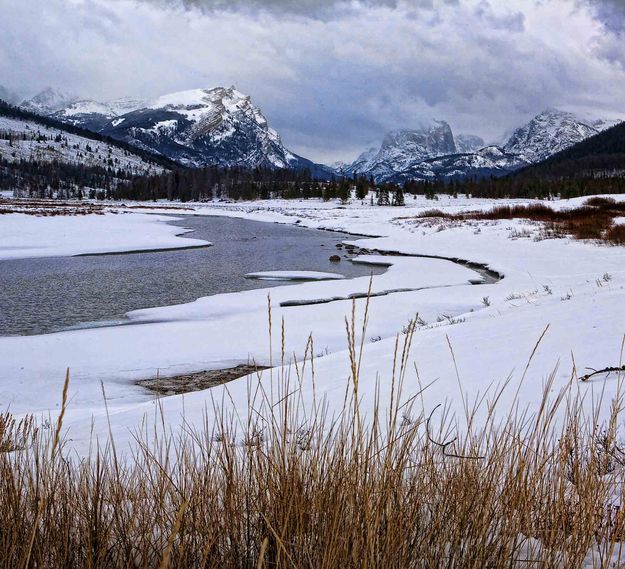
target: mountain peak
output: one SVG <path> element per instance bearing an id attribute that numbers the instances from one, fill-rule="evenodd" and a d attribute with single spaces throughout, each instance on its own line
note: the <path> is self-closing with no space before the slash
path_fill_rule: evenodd
<path id="1" fill-rule="evenodd" d="M 538 162 L 585 139 L 598 133 L 597 129 L 572 113 L 553 108 L 549 108 L 534 117 L 525 125 L 516 130 L 504 146 L 505 151 L 519 156 L 528 162 L 533 163 Z"/>
<path id="2" fill-rule="evenodd" d="M 130 143 L 162 153 L 188 166 L 205 166 L 209 165 L 282 168 L 315 167 L 315 165 L 293 154 L 285 148 L 278 133 L 270 127 L 260 108 L 253 104 L 249 96 L 237 90 L 235 86 L 227 87 L 220 86 L 175 92 L 158 97 L 146 106 L 120 116 L 103 127 L 100 131 L 115 138 L 120 138 Z"/>
<path id="3" fill-rule="evenodd" d="M 233 105 L 243 102 L 251 102 L 251 98 L 239 91 L 233 86 L 228 88 L 222 87 L 195 89 L 175 92 L 161 96 L 149 104 L 149 108 L 189 108 L 193 107 L 213 105 L 220 102 L 224 104 Z"/>
<path id="4" fill-rule="evenodd" d="M 391 179 L 399 173 L 406 170 L 427 159 L 455 153 L 456 147 L 452 131 L 448 123 L 441 120 L 432 120 L 419 124 L 416 128 L 394 130 L 387 133 L 379 149 L 373 148 L 362 154 L 344 171 L 349 174 L 354 173 L 373 176 L 378 180 Z"/>
<path id="5" fill-rule="evenodd" d="M 563 110 L 556 107 L 548 107 L 533 118 L 548 116 L 566 117 L 575 116 L 571 113 Z"/>
<path id="6" fill-rule="evenodd" d="M 468 134 L 459 134 L 454 136 L 457 150 L 460 153 L 469 153 L 476 152 L 485 147 L 485 141 L 480 137 L 476 135 Z"/>
<path id="7" fill-rule="evenodd" d="M 79 100 L 77 96 L 59 90 L 51 87 L 47 87 L 32 98 L 22 102 L 21 107 L 29 111 L 41 114 L 51 114 L 60 110 Z"/>

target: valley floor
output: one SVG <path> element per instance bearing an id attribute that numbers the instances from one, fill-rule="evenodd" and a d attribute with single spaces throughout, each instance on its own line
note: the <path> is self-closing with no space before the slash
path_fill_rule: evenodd
<path id="1" fill-rule="evenodd" d="M 397 334 L 402 342 L 409 320 L 418 318 L 402 396 L 406 401 L 420 393 L 414 413 L 427 415 L 441 403 L 463 423 L 466 405 L 495 398 L 498 385 L 509 384 L 499 399 L 498 414 L 516 405 L 535 410 L 541 405 L 544 384 L 552 377 L 551 393 L 555 396 L 571 382 L 590 410 L 604 400 L 600 418 L 606 418 L 621 381 L 617 374 L 599 375 L 583 384 L 577 378 L 591 369 L 622 365 L 625 328 L 625 249 L 566 239 L 543 239 L 540 225 L 519 220 L 453 223 L 413 218 L 418 213 L 433 207 L 451 212 L 502 205 L 502 201 L 440 198 L 437 202 L 411 198 L 406 208 L 383 208 L 354 203 L 345 207 L 314 201 L 193 204 L 193 209 L 168 212 L 179 218 L 186 214 L 231 216 L 367 235 L 352 242 L 363 248 L 430 257 L 455 258 L 482 264 L 503 275 L 502 281 L 477 286 L 468 282 L 481 279 L 473 269 L 442 259 L 367 255 L 362 260 L 393 264 L 386 273 L 372 278 L 372 293 L 391 293 L 370 298 L 361 367 L 359 391 L 364 412 L 372 411 L 378 395 L 382 408 L 389 404 Z M 355 302 L 357 331 L 362 323 L 367 301 L 350 297 L 368 292 L 369 278 L 291 284 L 271 289 L 271 337 L 266 289 L 206 297 L 189 304 L 136 311 L 128 315 L 134 325 L 64 332 L 41 336 L 0 338 L 0 407 L 16 414 L 53 414 L 59 408 L 66 367 L 70 368 L 69 406 L 64 424 L 74 450 L 87 453 L 92 435 L 108 433 L 102 390 L 106 393 L 112 431 L 118 446 L 134 441 L 132 432 L 144 418 L 164 413 L 168 430 L 212 419 L 225 409 L 245 418 L 256 377 L 252 376 L 204 391 L 158 399 L 135 383 L 140 379 L 230 367 L 254 361 L 263 366 L 284 366 L 282 371 L 263 371 L 260 377 L 265 393 L 279 392 L 279 380 L 289 374 L 293 382 L 300 382 L 304 406 L 326 397 L 329 412 L 340 411 L 351 374 L 345 328 Z M 43 218 L 14 214 L 0 215 L 0 258 L 186 246 L 199 243 L 173 235 L 178 230 L 142 213 L 108 214 L 98 216 Z M 554 207 L 571 207 L 584 201 L 551 202 Z M 167 214 L 167 204 L 155 204 L 154 213 Z M 476 416 L 484 418 L 488 411 L 485 403 Z M 301 362 L 313 353 L 315 366 Z"/>

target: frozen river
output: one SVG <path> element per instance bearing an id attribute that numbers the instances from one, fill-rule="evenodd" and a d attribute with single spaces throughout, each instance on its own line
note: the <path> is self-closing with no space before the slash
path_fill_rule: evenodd
<path id="1" fill-rule="evenodd" d="M 205 248 L 142 253 L 27 259 L 0 261 L 0 335 L 42 334 L 69 328 L 105 324 L 124 323 L 124 313 L 136 309 L 190 302 L 202 296 L 281 285 L 285 282 L 247 279 L 245 274 L 262 271 L 314 271 L 339 273 L 349 278 L 383 272 L 382 268 L 353 264 L 343 258 L 342 263 L 330 263 L 329 257 L 338 252 L 343 257 L 345 253 L 336 249 L 336 245 L 347 238 L 346 234 L 306 229 L 291 226 L 222 217 L 190 216 L 171 224 L 194 230 L 184 236 L 211 241 L 213 246 Z"/>

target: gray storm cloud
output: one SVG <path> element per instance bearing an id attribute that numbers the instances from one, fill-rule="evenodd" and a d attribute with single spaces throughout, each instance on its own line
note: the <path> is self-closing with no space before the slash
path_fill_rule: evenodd
<path id="1" fill-rule="evenodd" d="M 402 5 L 419 8 L 433 9 L 441 5 L 457 5 L 461 0 L 328 0 L 144 0 L 144 1 L 163 6 L 178 6 L 190 9 L 198 9 L 206 11 L 226 11 L 249 10 L 254 11 L 263 10 L 277 12 L 288 12 L 316 16 L 321 15 L 330 16 L 338 11 L 359 7 L 382 7 L 396 8 Z"/>
<path id="2" fill-rule="evenodd" d="M 590 7 L 594 12 L 599 20 L 611 31 L 622 32 L 625 30 L 625 2 L 622 0 L 582 0 L 583 3 Z"/>
<path id="3" fill-rule="evenodd" d="M 0 0 L 0 83 L 9 90 L 29 95 L 49 85 L 87 97 L 102 99 L 128 95 L 150 97 L 177 90 L 233 84 L 251 95 L 292 150 L 317 160 L 353 159 L 358 152 L 380 141 L 388 129 L 411 127 L 433 117 L 449 121 L 456 132 L 473 132 L 491 141 L 546 107 L 553 106 L 614 118 L 625 116 L 624 55 L 618 32 L 619 4 L 586 0 L 396 0 L 365 1 L 255 0 L 184 0 L 88 0 Z"/>

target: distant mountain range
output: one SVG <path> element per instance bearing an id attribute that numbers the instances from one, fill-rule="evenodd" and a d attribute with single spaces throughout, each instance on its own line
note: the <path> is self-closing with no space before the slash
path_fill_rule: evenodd
<path id="1" fill-rule="evenodd" d="M 517 129 L 502 146 L 483 146 L 483 140 L 477 136 L 464 134 L 454 136 L 450 126 L 445 121 L 434 121 L 417 129 L 394 131 L 386 135 L 379 149 L 371 148 L 359 156 L 352 164 L 340 166 L 346 175 L 360 174 L 373 177 L 378 182 L 403 182 L 410 180 L 459 179 L 469 177 L 501 176 L 542 161 L 616 124 L 605 120 L 587 121 L 572 114 L 555 109 L 548 109 L 535 117 L 525 125 Z"/>
<path id="2" fill-rule="evenodd" d="M 337 163 L 331 167 L 315 163 L 292 152 L 285 147 L 279 134 L 271 128 L 262 112 L 249 97 L 234 88 L 217 87 L 212 89 L 200 89 L 169 94 L 152 101 L 125 99 L 103 102 L 82 99 L 49 88 L 21 104 L 22 108 L 123 141 L 141 149 L 162 155 L 184 166 L 199 167 L 212 165 L 227 166 L 309 169 L 316 178 L 328 179 L 334 175 L 363 175 L 374 178 L 378 182 L 403 182 L 410 180 L 459 179 L 469 177 L 501 176 L 540 162 L 614 125 L 615 121 L 587 120 L 557 109 L 548 109 L 514 131 L 502 145 L 487 146 L 481 137 L 471 134 L 454 134 L 449 124 L 441 120 L 432 121 L 414 128 L 388 132 L 379 148 L 371 148 L 364 152 L 351 164 Z"/>
<path id="3" fill-rule="evenodd" d="M 152 101 L 122 99 L 106 103 L 80 99 L 49 89 L 22 104 L 22 108 L 129 143 L 143 149 L 163 155 L 187 167 L 221 166 L 253 168 L 257 167 L 309 169 L 314 176 L 329 178 L 336 173 L 330 168 L 306 159 L 288 150 L 275 130 L 270 128 L 264 115 L 249 97 L 234 88 L 217 87 L 212 89 L 199 89 L 169 94 Z"/>

